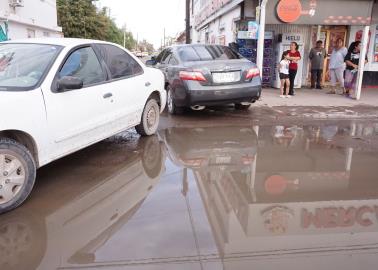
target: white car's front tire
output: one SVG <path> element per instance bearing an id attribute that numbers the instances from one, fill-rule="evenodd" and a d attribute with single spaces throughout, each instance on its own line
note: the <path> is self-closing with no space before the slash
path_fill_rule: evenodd
<path id="1" fill-rule="evenodd" d="M 145 106 L 142 114 L 141 123 L 137 126 L 135 128 L 138 133 L 143 136 L 149 136 L 154 134 L 157 130 L 159 124 L 160 114 L 160 109 L 158 104 L 156 100 L 152 98 L 148 100 Z"/>
<path id="2" fill-rule="evenodd" d="M 36 174 L 36 166 L 33 158 L 29 150 L 21 144 L 13 140 L 12 139 L 0 139 L 0 214 L 6 212 L 15 208 L 22 204 L 29 195 L 34 185 Z"/>

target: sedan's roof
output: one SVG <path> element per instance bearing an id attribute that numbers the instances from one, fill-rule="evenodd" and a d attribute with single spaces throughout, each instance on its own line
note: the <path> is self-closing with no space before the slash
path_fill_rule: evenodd
<path id="1" fill-rule="evenodd" d="M 103 41 L 87 39 L 71 38 L 30 38 L 28 39 L 20 39 L 3 42 L 1 43 L 17 43 L 42 44 L 57 45 L 61 46 L 66 47 L 76 46 L 91 43 L 109 43 Z"/>

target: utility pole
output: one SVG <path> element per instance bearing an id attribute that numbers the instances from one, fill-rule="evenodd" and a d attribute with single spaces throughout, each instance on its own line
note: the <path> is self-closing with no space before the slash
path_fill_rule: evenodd
<path id="1" fill-rule="evenodd" d="M 123 47 L 126 48 L 126 27 L 124 27 L 123 36 Z"/>
<path id="2" fill-rule="evenodd" d="M 186 44 L 190 44 L 191 43 L 190 32 L 190 0 L 186 0 L 186 29 L 185 27 L 186 31 Z"/>
<path id="3" fill-rule="evenodd" d="M 163 30 L 163 46 L 165 49 L 166 45 L 166 40 L 165 27 Z"/>

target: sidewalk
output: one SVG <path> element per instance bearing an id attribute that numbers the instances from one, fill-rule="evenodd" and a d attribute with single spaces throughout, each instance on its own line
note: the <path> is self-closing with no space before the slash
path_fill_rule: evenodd
<path id="1" fill-rule="evenodd" d="M 329 89 L 317 90 L 312 90 L 305 88 L 296 90 L 296 95 L 290 98 L 279 98 L 279 89 L 268 88 L 264 88 L 262 92 L 262 98 L 251 106 L 257 116 L 260 111 L 262 115 L 268 112 L 271 118 L 278 119 L 282 117 L 296 119 L 355 119 L 378 120 L 378 89 L 363 89 L 360 101 L 340 95 L 328 94 Z"/>
<path id="2" fill-rule="evenodd" d="M 279 98 L 279 89 L 268 88 L 264 88 L 262 92 L 262 99 L 254 104 L 254 106 L 267 106 L 271 107 L 280 106 L 308 106 L 315 107 L 319 106 L 324 107 L 345 107 L 368 106 L 378 107 L 378 89 L 362 89 L 361 98 L 359 101 L 339 95 L 326 94 L 330 90 L 326 88 L 322 90 L 312 90 L 304 88 L 302 89 L 296 89 L 296 95 L 291 98 Z"/>

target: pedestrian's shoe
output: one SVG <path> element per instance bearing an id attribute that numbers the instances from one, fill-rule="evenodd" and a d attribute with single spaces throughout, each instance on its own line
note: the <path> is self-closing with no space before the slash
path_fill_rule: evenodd
<path id="1" fill-rule="evenodd" d="M 336 91 L 334 90 L 330 90 L 332 91 L 328 91 L 327 94 L 336 94 Z"/>
<path id="2" fill-rule="evenodd" d="M 316 89 L 320 90 L 324 89 L 320 86 L 317 86 Z"/>
<path id="3" fill-rule="evenodd" d="M 282 98 L 285 98 L 285 95 L 281 95 L 278 97 Z"/>

